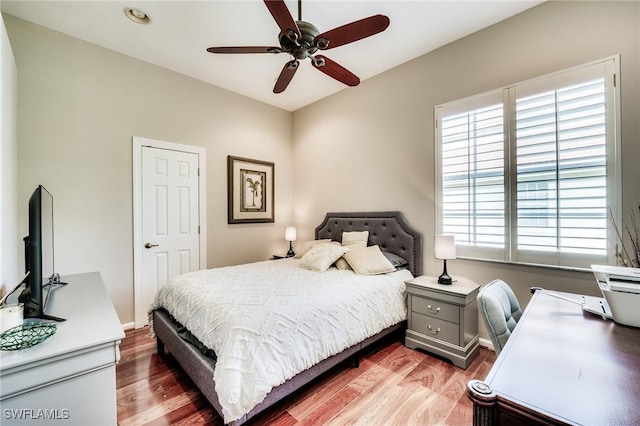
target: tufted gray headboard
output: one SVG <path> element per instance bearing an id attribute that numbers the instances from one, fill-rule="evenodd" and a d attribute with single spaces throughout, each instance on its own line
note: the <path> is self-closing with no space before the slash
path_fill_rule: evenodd
<path id="1" fill-rule="evenodd" d="M 341 242 L 343 231 L 369 231 L 368 245 L 377 245 L 383 250 L 399 255 L 408 261 L 410 270 L 414 276 L 422 275 L 423 265 L 423 255 L 422 234 L 408 224 L 401 212 L 397 211 L 387 211 L 385 212 L 355 212 L 327 213 L 323 221 L 315 230 L 316 239 L 329 239 Z"/>

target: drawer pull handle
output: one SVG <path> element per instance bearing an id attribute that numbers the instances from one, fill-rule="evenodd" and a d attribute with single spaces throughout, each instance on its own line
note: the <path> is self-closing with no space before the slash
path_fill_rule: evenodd
<path id="1" fill-rule="evenodd" d="M 440 311 L 440 307 L 438 307 L 435 309 L 430 305 L 428 305 L 427 308 L 431 313 L 436 314 Z"/>
<path id="2" fill-rule="evenodd" d="M 441 330 L 439 327 L 434 330 L 431 325 L 428 325 L 427 328 L 430 333 L 436 335 L 434 334 L 438 334 Z"/>

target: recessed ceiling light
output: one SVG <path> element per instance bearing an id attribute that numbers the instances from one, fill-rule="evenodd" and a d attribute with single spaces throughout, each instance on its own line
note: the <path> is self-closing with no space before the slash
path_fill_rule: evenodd
<path id="1" fill-rule="evenodd" d="M 125 8 L 124 11 L 125 15 L 132 21 L 139 24 L 149 24 L 151 21 L 150 17 L 143 11 L 139 9 L 135 8 Z"/>

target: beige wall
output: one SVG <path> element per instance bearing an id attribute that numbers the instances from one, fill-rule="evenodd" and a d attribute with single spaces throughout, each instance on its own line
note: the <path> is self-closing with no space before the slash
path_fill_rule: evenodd
<path id="1" fill-rule="evenodd" d="M 37 184 L 42 184 L 55 196 L 56 268 L 61 274 L 100 271 L 122 323 L 133 322 L 132 185 L 132 136 L 136 136 L 203 147 L 207 150 L 207 186 L 208 266 L 212 267 L 257 260 L 267 260 L 274 252 L 286 250 L 284 227 L 290 223 L 292 215 L 291 114 L 199 81 L 35 25 L 4 14 L 18 69 L 19 98 L 18 105 L 18 178 L 19 236 L 27 234 L 27 199 Z M 275 162 L 275 224 L 227 225 L 226 155 L 234 155 Z"/>
<path id="2" fill-rule="evenodd" d="M 640 6 L 639 2 L 548 2 L 366 81 L 356 88 L 346 90 L 294 113 L 294 218 L 303 239 L 312 238 L 314 226 L 319 223 L 326 211 L 380 210 L 395 209 L 403 211 L 409 221 L 423 233 L 425 240 L 425 274 L 439 275 L 443 266 L 433 258 L 434 212 L 434 107 L 445 102 L 469 96 L 615 54 L 621 54 L 623 188 L 625 212 L 640 202 Z M 530 299 L 529 286 L 535 286 L 591 294 L 598 292 L 591 274 L 472 261 L 456 260 L 448 263 L 449 274 L 467 276 L 482 284 L 496 278 L 503 278 L 512 285 L 523 305 Z"/>
<path id="3" fill-rule="evenodd" d="M 0 18 L 0 35 L 1 39 L 0 52 L 1 69 L 0 74 L 0 100 L 1 104 L 0 113 L 0 268 L 0 297 L 17 285 L 21 277 L 20 273 L 22 269 L 18 270 L 18 255 L 20 248 L 17 230 L 17 208 L 15 201 L 17 194 L 17 70 L 4 22 Z"/>
<path id="4" fill-rule="evenodd" d="M 42 28 L 9 16 L 4 16 L 18 66 L 19 98 L 19 236 L 26 233 L 26 199 L 37 183 L 44 183 L 55 195 L 58 271 L 66 273 L 100 270 L 123 323 L 133 321 L 132 246 L 131 136 L 137 136 L 207 147 L 208 267 L 264 259 L 287 248 L 282 236 L 284 227 L 294 221 L 299 230 L 298 241 L 309 239 L 327 211 L 400 210 L 425 236 L 425 273 L 439 274 L 442 265 L 432 258 L 432 236 L 434 232 L 434 148 L 433 109 L 436 105 L 611 55 L 621 54 L 623 187 L 625 211 L 640 199 L 640 6 L 638 2 L 549 2 L 396 68 L 292 114 L 154 66 Z M 276 224 L 226 225 L 226 158 L 230 154 L 276 162 Z M 524 305 L 528 300 L 531 285 L 597 295 L 591 274 L 459 260 L 449 263 L 449 272 L 484 283 L 499 276 L 512 284 Z"/>

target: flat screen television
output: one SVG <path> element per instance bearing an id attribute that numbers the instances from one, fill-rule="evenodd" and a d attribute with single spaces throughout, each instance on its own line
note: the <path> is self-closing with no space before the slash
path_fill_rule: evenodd
<path id="1" fill-rule="evenodd" d="M 25 268 L 26 276 L 24 280 L 25 286 L 17 301 L 24 304 L 24 318 L 37 318 L 58 321 L 64 321 L 64 319 L 44 314 L 48 298 L 52 290 L 65 283 L 60 282 L 59 275 L 55 273 L 54 264 L 54 237 L 53 214 L 53 196 L 40 184 L 34 191 L 29 200 L 28 208 L 29 222 L 29 235 L 24 238 L 25 248 Z"/>

